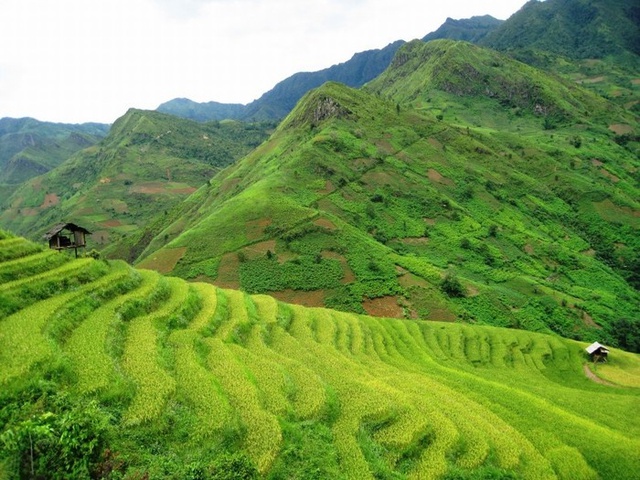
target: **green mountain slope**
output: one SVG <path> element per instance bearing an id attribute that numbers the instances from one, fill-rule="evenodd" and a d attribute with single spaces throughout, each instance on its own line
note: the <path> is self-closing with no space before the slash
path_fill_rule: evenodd
<path id="1" fill-rule="evenodd" d="M 481 40 L 482 44 L 502 51 L 528 49 L 550 52 L 574 59 L 599 58 L 627 53 L 640 55 L 640 8 L 636 3 L 623 0 L 549 0 L 543 1 L 531 0 L 495 30 Z"/>
<path id="2" fill-rule="evenodd" d="M 640 357 L 612 348 L 608 364 L 588 365 L 582 344 L 555 336 L 483 326 L 377 318 L 284 304 L 264 295 L 251 295 L 134 270 L 123 263 L 70 258 L 64 253 L 41 251 L 38 246 L 0 232 L 0 440 L 0 479 L 32 476 L 188 478 L 366 478 L 633 479 L 639 469 L 640 421 L 636 414 L 640 392 Z"/>
<path id="3" fill-rule="evenodd" d="M 135 258 L 136 244 L 140 239 L 135 235 L 157 215 L 162 213 L 202 185 L 221 168 L 247 153 L 266 137 L 267 124 L 242 124 L 235 122 L 214 122 L 203 124 L 159 113 L 132 109 L 114 123 L 107 138 L 95 146 L 82 150 L 59 167 L 45 175 L 28 181 L 7 200 L 0 216 L 0 223 L 7 228 L 36 239 L 55 223 L 72 221 L 94 232 L 92 239 L 95 245 L 107 254 L 121 258 Z"/>
<path id="4" fill-rule="evenodd" d="M 461 118 L 450 118 L 443 103 L 424 100 L 425 109 L 412 109 L 405 94 L 418 95 L 415 106 L 420 107 L 422 94 L 464 103 L 464 96 L 422 88 L 393 68 L 363 92 L 330 83 L 306 96 L 265 144 L 220 174 L 165 217 L 161 232 L 142 255 L 140 265 L 184 277 L 213 280 L 219 286 L 241 288 L 251 293 L 270 293 L 288 301 L 387 316 L 439 319 L 464 319 L 489 324 L 557 332 L 585 339 L 605 337 L 615 343 L 619 320 L 638 317 L 639 296 L 632 286 L 638 279 L 637 157 L 614 142 L 606 124 L 620 113 L 601 99 L 537 71 L 549 109 L 558 108 L 567 120 L 566 127 L 545 131 L 534 106 L 502 106 L 499 98 L 487 98 L 486 120 L 491 124 L 514 115 L 511 133 L 463 123 Z M 591 124 L 569 124 L 573 120 L 587 121 L 583 109 L 573 107 L 574 99 L 587 102 L 596 114 Z M 442 46 L 474 53 L 476 46 L 443 42 Z M 411 62 L 411 45 L 397 54 L 408 58 L 398 68 Z M 448 81 L 457 82 L 454 62 Z M 448 65 L 446 51 L 441 56 L 443 70 Z M 511 110 L 522 109 L 519 117 Z M 512 61 L 497 55 L 503 63 Z"/>
<path id="5" fill-rule="evenodd" d="M 42 122 L 29 118 L 16 119 L 3 117 L 0 121 L 0 202 L 4 201 L 18 185 L 31 178 L 44 173 L 59 165 L 74 153 L 96 143 L 107 134 L 108 126 L 100 124 L 91 124 L 73 125 Z"/>

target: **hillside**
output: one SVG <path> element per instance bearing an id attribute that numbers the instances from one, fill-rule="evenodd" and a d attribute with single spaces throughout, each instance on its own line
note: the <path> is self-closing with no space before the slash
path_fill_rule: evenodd
<path id="1" fill-rule="evenodd" d="M 582 344 L 551 335 L 465 324 L 384 319 L 289 305 L 262 295 L 252 295 L 135 270 L 123 263 L 70 258 L 67 254 L 46 250 L 24 240 L 0 232 L 0 455 L 0 478 L 44 476 L 130 478 L 310 478 L 559 479 L 634 478 L 640 467 L 640 418 L 636 415 L 640 392 L 640 357 L 612 348 L 608 364 L 587 365 Z M 586 377 L 587 368 L 598 382 Z"/>
<path id="2" fill-rule="evenodd" d="M 82 150 L 51 172 L 26 182 L 4 203 L 0 217 L 0 224 L 15 232 L 37 239 L 55 223 L 71 221 L 83 226 L 93 232 L 92 242 L 107 255 L 133 259 L 136 255 L 137 234 L 157 215 L 161 214 L 205 183 L 218 171 L 260 144 L 266 137 L 270 124 L 249 124 L 234 122 L 212 122 L 203 124 L 159 113 L 132 109 L 114 123 L 107 137 L 98 144 Z"/>
<path id="3" fill-rule="evenodd" d="M 362 91 L 330 83 L 306 95 L 265 144 L 219 174 L 162 219 L 156 236 L 139 259 L 139 265 L 186 278 L 212 281 L 219 286 L 272 294 L 285 301 L 383 316 L 467 321 L 558 333 L 587 340 L 605 337 L 607 342 L 625 344 L 616 326 L 639 315 L 638 272 L 638 225 L 637 155 L 617 143 L 608 126 L 620 121 L 637 130 L 633 118 L 595 95 L 501 55 L 463 42 L 414 42 L 401 49 L 389 70 Z M 474 89 L 478 79 L 486 75 L 484 86 L 493 89 L 491 96 Z M 545 110 L 555 125 L 545 126 Z M 505 68 L 491 67 L 497 61 Z"/>
<path id="4" fill-rule="evenodd" d="M 29 179 L 47 172 L 60 164 L 74 153 L 96 143 L 108 133 L 108 126 L 100 124 L 88 124 L 76 125 L 41 122 L 31 118 L 12 119 L 3 117 L 0 121 L 0 202 L 4 201 L 18 185 Z"/>
<path id="5" fill-rule="evenodd" d="M 304 94 L 328 81 L 337 81 L 353 87 L 360 87 L 377 76 L 387 68 L 397 50 L 404 42 L 396 41 L 381 49 L 377 49 L 356 53 L 350 60 L 316 72 L 299 72 L 276 84 L 274 88 L 265 93 L 261 97 L 246 105 L 226 104 L 215 102 L 198 103 L 187 99 L 175 99 L 164 103 L 158 107 L 158 111 L 198 121 L 232 119 L 248 121 L 280 120 L 288 114 Z"/>
<path id="6" fill-rule="evenodd" d="M 541 51 L 558 54 L 571 59 L 601 58 L 629 53 L 640 56 L 640 7 L 636 3 L 623 0 L 531 0 L 501 25 L 481 40 L 482 44 L 501 51 L 507 51 L 524 49 Z"/>

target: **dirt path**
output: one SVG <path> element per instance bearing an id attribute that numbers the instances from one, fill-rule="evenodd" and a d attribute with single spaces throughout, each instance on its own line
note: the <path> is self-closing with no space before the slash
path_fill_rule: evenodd
<path id="1" fill-rule="evenodd" d="M 590 368 L 588 364 L 584 364 L 584 372 L 587 377 L 591 380 L 595 382 L 603 385 L 612 386 L 618 386 L 601 378 L 596 375 Z"/>

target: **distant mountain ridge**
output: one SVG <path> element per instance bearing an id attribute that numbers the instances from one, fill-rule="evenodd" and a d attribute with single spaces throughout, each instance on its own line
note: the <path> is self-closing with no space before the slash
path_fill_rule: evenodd
<path id="1" fill-rule="evenodd" d="M 337 81 L 355 88 L 359 87 L 376 77 L 385 70 L 390 63 L 399 47 L 406 42 L 399 40 L 388 45 L 381 49 L 370 50 L 354 54 L 350 60 L 316 72 L 299 72 L 280 82 L 272 89 L 264 94 L 258 99 L 246 105 L 236 104 L 227 104 L 215 102 L 198 103 L 187 99 L 174 99 L 159 105 L 157 111 L 199 121 L 204 121 L 230 119 L 250 121 L 275 120 L 283 118 L 290 112 L 301 97 L 310 90 L 319 86 L 328 81 Z"/>
<path id="2" fill-rule="evenodd" d="M 498 28 L 505 21 L 494 18 L 488 14 L 483 16 L 474 16 L 470 18 L 457 20 L 449 17 L 437 30 L 426 35 L 421 41 L 425 42 L 438 39 L 445 39 L 465 41 L 473 43 L 477 43 L 483 39 L 491 32 Z"/>
<path id="3" fill-rule="evenodd" d="M 571 59 L 602 58 L 611 55 L 619 55 L 628 52 L 640 56 L 640 3 L 623 0 L 549 0 L 543 1 L 531 0 L 506 21 L 480 41 L 481 44 L 500 51 L 539 50 L 561 55 Z"/>

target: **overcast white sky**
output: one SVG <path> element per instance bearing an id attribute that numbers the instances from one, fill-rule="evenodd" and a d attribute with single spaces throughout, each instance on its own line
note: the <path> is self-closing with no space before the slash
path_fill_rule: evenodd
<path id="1" fill-rule="evenodd" d="M 185 97 L 201 102 L 249 103 L 292 74 L 302 71 L 316 71 L 348 60 L 354 53 L 382 47 L 396 40 L 420 38 L 435 30 L 449 17 L 456 19 L 488 14 L 504 20 L 522 7 L 526 0 L 448 0 L 440 2 L 420 0 L 26 0 L 0 0 L 0 117 L 33 117 L 45 121 L 80 123 L 91 121 L 111 123 L 131 107 L 154 109 L 161 103 L 177 97 Z"/>

